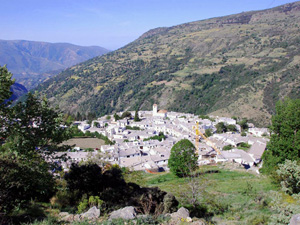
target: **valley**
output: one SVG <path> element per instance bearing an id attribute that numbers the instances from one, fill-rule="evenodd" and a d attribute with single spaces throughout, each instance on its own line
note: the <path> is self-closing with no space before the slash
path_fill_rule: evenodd
<path id="1" fill-rule="evenodd" d="M 249 2 L 199 1 L 125 1 L 76 1 L 69 2 L 59 1 L 3 3 L 3 36 L 12 40 L 0 40 L 0 224 L 62 225 L 66 224 L 83 225 L 140 225 L 144 224 L 179 225 L 243 224 L 256 225 L 299 224 L 300 207 L 300 2 L 285 1 L 284 6 L 275 1 L 265 2 L 254 0 Z M 61 42 L 56 43 L 12 39 L 20 35 L 35 40 L 69 40 L 89 47 Z M 95 45 L 103 43 L 115 47 L 113 51 Z"/>

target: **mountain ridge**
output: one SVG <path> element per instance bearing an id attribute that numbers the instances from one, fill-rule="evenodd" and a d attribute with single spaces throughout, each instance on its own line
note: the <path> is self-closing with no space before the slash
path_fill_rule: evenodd
<path id="1" fill-rule="evenodd" d="M 115 51 L 99 57 L 94 58 L 70 68 L 38 87 L 39 91 L 47 96 L 53 104 L 58 104 L 64 111 L 77 112 L 95 112 L 102 115 L 116 111 L 141 109 L 150 110 L 153 103 L 158 103 L 160 107 L 170 110 L 201 114 L 208 113 L 216 115 L 247 117 L 258 124 L 267 125 L 274 110 L 274 105 L 276 101 L 287 96 L 292 97 L 300 96 L 298 88 L 300 83 L 298 76 L 300 53 L 300 37 L 299 33 L 300 13 L 300 2 L 295 2 L 265 10 L 247 12 L 186 23 L 171 27 L 162 27 L 150 30 L 142 35 L 138 39 Z"/>
<path id="2" fill-rule="evenodd" d="M 34 41 L 18 40 L 0 40 L 0 65 L 6 64 L 8 68 L 14 75 L 18 82 L 24 85 L 29 89 L 33 88 L 39 83 L 57 73 L 56 71 L 60 72 L 65 69 L 76 64 L 99 55 L 105 54 L 110 51 L 102 47 L 92 46 L 85 47 L 67 43 L 54 43 Z"/>

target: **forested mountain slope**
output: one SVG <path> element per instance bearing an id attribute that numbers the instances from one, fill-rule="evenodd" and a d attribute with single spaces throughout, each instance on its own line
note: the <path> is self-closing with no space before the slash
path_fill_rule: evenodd
<path id="1" fill-rule="evenodd" d="M 38 90 L 47 96 L 53 104 L 57 104 L 66 112 L 96 112 L 98 115 L 128 109 L 150 110 L 153 103 L 158 103 L 160 108 L 176 111 L 199 113 L 211 113 L 217 115 L 247 117 L 262 125 L 268 124 L 270 116 L 274 111 L 274 102 L 287 96 L 299 98 L 300 28 L 300 1 L 267 10 L 247 12 L 239 14 L 193 22 L 167 28 L 159 28 L 148 31 L 135 41 L 118 50 L 90 60 L 70 68 L 39 86 Z"/>

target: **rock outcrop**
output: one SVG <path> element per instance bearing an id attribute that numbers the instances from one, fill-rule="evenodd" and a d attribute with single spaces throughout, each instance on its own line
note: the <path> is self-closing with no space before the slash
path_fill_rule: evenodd
<path id="1" fill-rule="evenodd" d="M 123 208 L 112 212 L 109 218 L 110 219 L 116 219 L 121 218 L 126 220 L 135 219 L 137 215 L 136 209 L 134 207 L 130 206 Z"/>
<path id="2" fill-rule="evenodd" d="M 86 219 L 91 220 L 99 218 L 100 214 L 100 209 L 99 209 L 95 206 L 91 208 L 86 212 L 81 214 L 80 214 L 83 219 Z"/>
<path id="3" fill-rule="evenodd" d="M 95 207 L 90 208 L 87 212 L 79 214 L 70 214 L 67 212 L 61 212 L 59 215 L 61 221 L 71 222 L 75 221 L 88 220 L 96 220 L 100 215 L 100 209 L 94 206 Z"/>

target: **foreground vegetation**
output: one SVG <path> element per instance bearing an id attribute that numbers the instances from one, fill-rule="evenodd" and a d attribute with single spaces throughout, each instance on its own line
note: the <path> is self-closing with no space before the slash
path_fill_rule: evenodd
<path id="1" fill-rule="evenodd" d="M 266 176 L 248 173 L 241 168 L 234 168 L 230 165 L 219 165 L 215 166 L 206 166 L 202 167 L 191 177 L 180 178 L 169 172 L 158 174 L 150 174 L 140 171 L 131 172 L 124 170 L 123 175 L 129 184 L 133 180 L 142 186 L 146 186 L 150 188 L 158 187 L 162 190 L 174 194 L 179 201 L 180 205 L 189 209 L 191 217 L 201 218 L 209 224 L 217 224 L 221 223 L 230 224 L 286 224 L 294 213 L 299 213 L 298 207 L 300 203 L 297 199 L 290 196 L 281 191 L 279 186 L 270 177 Z M 149 215 L 145 218 L 134 221 L 117 220 L 109 221 L 105 210 L 102 211 L 101 217 L 96 224 L 168 224 L 168 218 L 161 216 L 153 216 Z M 49 218 L 32 224 L 60 224 L 57 217 L 59 210 L 65 211 L 70 209 L 65 208 L 61 209 L 57 206 L 44 205 L 35 205 L 41 214 Z M 74 224 L 90 224 L 87 222 L 74 222 Z M 196 190 L 191 190 L 197 186 Z"/>
<path id="2" fill-rule="evenodd" d="M 200 218 L 205 218 L 205 221 L 218 224 L 222 222 L 226 224 L 286 224 L 281 221 L 289 221 L 291 214 L 299 212 L 299 200 L 288 195 L 283 192 L 278 184 L 273 178 L 263 175 L 259 175 L 246 172 L 243 168 L 231 169 L 232 165 L 226 166 L 221 165 L 217 166 L 204 166 L 199 169 L 194 177 L 180 178 L 171 173 L 153 174 L 146 174 L 142 172 L 137 172 L 143 179 L 139 180 L 139 183 L 150 187 L 158 187 L 162 190 L 174 194 L 179 201 L 181 206 L 188 208 L 193 216 Z M 194 206 L 192 200 L 196 200 Z M 285 213 L 286 215 L 280 215 Z"/>

